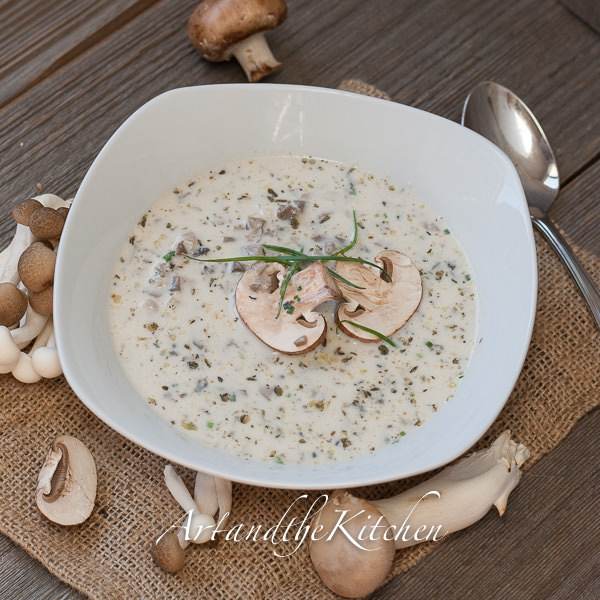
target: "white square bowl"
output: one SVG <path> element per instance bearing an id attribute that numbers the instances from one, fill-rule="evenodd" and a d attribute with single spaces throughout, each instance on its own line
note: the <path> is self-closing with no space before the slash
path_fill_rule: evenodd
<path id="1" fill-rule="evenodd" d="M 530 220 L 523 191 L 514 167 L 501 151 L 478 135 L 446 119 L 395 103 L 340 91 L 289 85 L 243 84 L 181 88 L 163 94 L 141 107 L 117 130 L 94 161 L 77 194 L 60 242 L 55 282 L 55 321 L 58 349 L 65 376 L 77 395 L 98 417 L 127 438 L 173 462 L 244 483 L 298 489 L 320 489 L 358 486 L 402 478 L 441 466 L 463 453 L 485 433 L 504 405 L 519 374 L 529 343 L 534 319 L 537 288 L 536 254 Z M 332 464 L 300 466 L 252 462 L 197 443 L 160 419 L 136 393 L 120 365 L 108 327 L 109 278 L 121 244 L 150 205 L 191 175 L 229 161 L 289 153 L 355 164 L 378 176 L 387 176 L 397 185 L 411 184 L 412 191 L 440 216 L 457 235 L 471 263 L 479 300 L 478 342 L 458 393 L 421 427 L 402 441 L 362 458 Z"/>

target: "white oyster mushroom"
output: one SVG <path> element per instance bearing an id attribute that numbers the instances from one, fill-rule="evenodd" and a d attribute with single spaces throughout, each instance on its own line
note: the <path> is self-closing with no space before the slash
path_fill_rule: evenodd
<path id="1" fill-rule="evenodd" d="M 344 490 L 334 492 L 326 504 L 312 520 L 311 529 L 310 557 L 317 572 L 325 584 L 334 592 L 348 598 L 361 597 L 371 593 L 384 582 L 391 567 L 396 549 L 407 547 L 429 539 L 429 533 L 434 532 L 433 539 L 439 539 L 449 533 L 465 528 L 482 518 L 495 505 L 500 515 L 504 513 L 509 495 L 519 482 L 521 475 L 520 468 L 529 456 L 528 449 L 510 439 L 510 432 L 506 431 L 488 448 L 466 457 L 424 482 L 392 498 L 370 501 L 359 498 Z M 348 535 L 342 534 L 336 526 L 341 516 Z"/>

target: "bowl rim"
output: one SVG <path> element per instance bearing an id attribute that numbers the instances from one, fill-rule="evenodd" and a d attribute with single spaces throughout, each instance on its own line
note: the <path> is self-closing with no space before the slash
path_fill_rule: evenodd
<path id="1" fill-rule="evenodd" d="M 524 194 L 514 166 L 501 150 L 484 138 L 442 117 L 419 109 L 394 102 L 347 91 L 309 86 L 264 83 L 260 84 L 225 84 L 186 87 L 169 90 L 153 98 L 141 106 L 120 125 L 100 151 L 89 168 L 77 192 L 72 210 L 75 215 L 79 210 L 96 169 L 113 146 L 129 127 L 149 111 L 181 95 L 221 91 L 236 94 L 270 93 L 319 94 L 334 97 L 343 97 L 375 106 L 381 103 L 390 104 L 414 114 L 425 114 L 430 118 L 449 123 L 478 138 L 478 142 L 488 146 L 518 183 L 524 212 L 529 220 Z M 89 391 L 86 386 L 71 370 L 70 350 L 66 345 L 66 335 L 62 334 L 69 321 L 63 310 L 63 298 L 69 293 L 63 284 L 66 275 L 63 265 L 68 245 L 61 242 L 58 249 L 55 296 L 57 303 L 55 322 L 57 346 L 67 381 L 75 393 L 91 412 L 114 430 L 135 444 L 178 464 L 197 470 L 199 465 L 148 440 L 140 440 L 130 432 L 128 428 L 103 409 L 102 404 L 89 398 Z M 531 283 L 528 306 L 522 308 L 529 314 L 519 353 L 515 357 L 515 370 L 512 377 L 506 381 L 506 396 L 503 402 L 487 415 L 486 426 L 476 438 L 472 436 L 461 440 L 445 458 L 441 458 L 426 467 L 402 472 L 391 471 L 389 476 L 371 479 L 367 476 L 355 477 L 352 469 L 348 469 L 346 477 L 341 477 L 333 483 L 337 487 L 355 487 L 392 481 L 432 470 L 450 462 L 473 446 L 495 420 L 505 404 L 518 378 L 528 350 L 534 323 L 537 292 L 537 263 L 533 233 L 529 224 L 526 241 L 529 247 L 529 256 L 523 257 L 535 275 Z M 210 465 L 203 465 L 201 470 L 245 484 L 291 489 L 324 489 L 332 486 L 319 481 L 318 485 L 309 485 L 303 477 L 298 484 L 288 478 L 281 478 L 279 473 L 272 470 L 261 476 L 252 475 L 252 469 L 239 469 L 234 473 L 211 469 Z M 304 469 L 293 466 L 294 471 L 307 474 L 308 480 L 315 469 L 310 466 Z M 66 228 L 67 236 L 69 224 Z"/>

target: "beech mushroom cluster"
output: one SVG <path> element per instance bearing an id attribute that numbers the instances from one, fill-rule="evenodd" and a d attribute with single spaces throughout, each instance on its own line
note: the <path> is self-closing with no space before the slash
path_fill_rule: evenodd
<path id="1" fill-rule="evenodd" d="M 0 373 L 12 373 L 14 377 L 25 383 L 34 383 L 43 377 L 48 378 L 56 377 L 62 373 L 55 345 L 52 318 L 53 283 L 56 258 L 56 251 L 68 211 L 70 203 L 52 194 L 46 194 L 20 202 L 11 212 L 17 224 L 15 234 L 10 244 L 0 254 Z M 33 341 L 33 345 L 28 353 L 22 351 Z"/>
<path id="2" fill-rule="evenodd" d="M 438 540 L 449 533 L 462 529 L 478 521 L 495 505 L 501 517 L 506 508 L 509 495 L 519 482 L 521 475 L 520 468 L 530 455 L 526 447 L 511 440 L 509 431 L 505 431 L 487 448 L 464 458 L 443 470 L 428 480 L 394 497 L 370 502 L 356 497 L 346 490 L 335 491 L 311 523 L 310 557 L 317 572 L 325 584 L 334 592 L 344 597 L 355 598 L 370 594 L 385 581 L 391 567 L 395 550 L 433 539 Z"/>
<path id="3" fill-rule="evenodd" d="M 188 36 L 191 42 L 206 60 L 214 62 L 229 61 L 232 56 L 236 58 L 243 69 L 249 81 L 256 82 L 280 67 L 281 63 L 275 59 L 263 34 L 277 27 L 287 17 L 287 7 L 284 0 L 205 0 L 195 9 L 188 22 Z"/>
<path id="4" fill-rule="evenodd" d="M 61 435 L 54 440 L 49 449 L 39 474 L 36 492 L 36 503 L 41 514 L 54 523 L 61 525 L 76 525 L 84 522 L 90 515 L 94 507 L 97 485 L 97 474 L 94 459 L 87 447 L 80 440 L 68 435 Z"/>
<path id="5" fill-rule="evenodd" d="M 212 540 L 214 531 L 217 524 L 221 527 L 225 524 L 230 514 L 232 503 L 232 485 L 230 481 L 200 472 L 196 473 L 193 497 L 172 465 L 166 465 L 164 472 L 165 482 L 170 493 L 186 513 L 185 523 L 176 527 L 171 527 L 157 539 L 151 551 L 151 555 L 157 565 L 167 572 L 172 573 L 179 571 L 184 566 L 185 550 L 190 543 L 201 544 Z"/>

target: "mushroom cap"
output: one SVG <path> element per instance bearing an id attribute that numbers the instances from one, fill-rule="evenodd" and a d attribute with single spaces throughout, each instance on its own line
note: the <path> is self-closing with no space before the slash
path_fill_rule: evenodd
<path id="1" fill-rule="evenodd" d="M 41 240 L 49 240 L 60 236 L 64 227 L 65 217 L 60 212 L 53 208 L 43 206 L 31 214 L 29 220 L 29 226 L 32 234 Z"/>
<path id="2" fill-rule="evenodd" d="M 324 583 L 335 593 L 347 598 L 359 598 L 371 593 L 384 582 L 391 568 L 395 553 L 395 545 L 393 539 L 384 539 L 384 533 L 391 526 L 380 511 L 367 501 L 356 497 L 344 490 L 338 490 L 333 493 L 324 507 L 316 514 L 311 523 L 311 538 L 309 552 L 315 569 Z"/>
<path id="3" fill-rule="evenodd" d="M 384 266 L 392 282 L 381 276 L 381 273 L 359 263 L 349 262 L 338 262 L 336 268 L 338 274 L 364 289 L 353 288 L 341 281 L 338 284 L 345 302 L 340 303 L 336 315 L 339 327 L 346 333 L 363 341 L 379 341 L 379 337 L 354 327 L 344 321 L 351 321 L 378 332 L 383 335 L 390 336 L 401 328 L 418 308 L 422 295 L 422 284 L 419 270 L 405 254 L 392 250 L 385 250 L 377 255 L 374 260 L 375 264 Z"/>
<path id="4" fill-rule="evenodd" d="M 14 207 L 12 211 L 13 217 L 17 223 L 27 226 L 29 226 L 29 221 L 33 212 L 43 207 L 42 203 L 32 197 L 23 201 Z"/>
<path id="5" fill-rule="evenodd" d="M 66 206 L 61 206 L 56 209 L 57 212 L 63 216 L 66 221 L 67 215 L 68 217 L 69 209 L 71 207 Z"/>
<path id="6" fill-rule="evenodd" d="M 161 537 L 157 543 L 152 547 L 151 556 L 157 565 L 167 572 L 174 573 L 183 568 L 185 559 L 185 553 L 179 542 L 177 534 L 173 531 L 169 531 Z"/>
<path id="7" fill-rule="evenodd" d="M 31 364 L 33 368 L 41 377 L 48 378 L 52 378 L 57 377 L 62 374 L 62 367 L 61 367 L 56 348 L 44 346 L 35 349 L 31 354 Z"/>
<path id="8" fill-rule="evenodd" d="M 56 257 L 56 253 L 43 242 L 38 241 L 31 244 L 22 254 L 18 262 L 18 272 L 22 282 L 30 291 L 39 292 L 45 288 L 53 282 Z"/>
<path id="9" fill-rule="evenodd" d="M 313 349 L 322 341 L 327 328 L 324 316 L 312 311 L 323 302 L 339 298 L 340 294 L 335 281 L 320 262 L 316 262 L 293 275 L 288 284 L 282 303 L 283 307 L 277 317 L 281 300 L 280 289 L 287 270 L 284 266 L 278 263 L 266 263 L 258 262 L 244 274 L 237 285 L 235 299 L 238 313 L 245 324 L 259 339 L 272 348 L 287 354 L 303 354 Z"/>
<path id="10" fill-rule="evenodd" d="M 287 7 L 284 0 L 205 0 L 195 9 L 188 22 L 188 35 L 191 42 L 194 46 L 207 60 L 215 62 L 229 60 L 232 54 L 230 47 L 254 34 L 271 30 L 278 26 L 287 16 Z"/>
<path id="11" fill-rule="evenodd" d="M 93 509 L 96 495 L 97 477 L 95 462 L 87 447 L 80 440 L 68 435 L 61 435 L 54 440 L 48 452 L 38 478 L 36 494 L 36 503 L 41 513 L 52 522 L 62 525 L 75 525 L 84 522 L 90 515 Z"/>
<path id="12" fill-rule="evenodd" d="M 0 283 L 0 325 L 8 327 L 12 327 L 18 323 L 24 315 L 27 309 L 27 297 L 24 292 L 11 282 Z"/>
<path id="13" fill-rule="evenodd" d="M 41 379 L 41 375 L 34 368 L 31 357 L 22 351 L 18 360 L 12 370 L 12 374 L 14 378 L 23 383 L 31 384 L 37 382 Z"/>
<path id="14" fill-rule="evenodd" d="M 53 285 L 51 284 L 38 292 L 29 292 L 29 302 L 33 310 L 42 315 L 50 315 L 53 311 Z"/>

